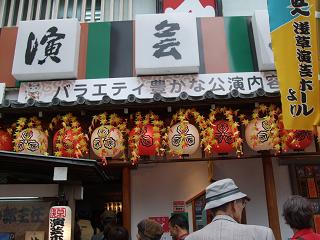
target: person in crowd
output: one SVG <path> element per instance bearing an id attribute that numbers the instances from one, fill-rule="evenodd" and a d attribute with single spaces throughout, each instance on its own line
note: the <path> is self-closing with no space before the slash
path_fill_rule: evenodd
<path id="1" fill-rule="evenodd" d="M 137 226 L 138 230 L 137 236 L 137 240 L 160 240 L 162 236 L 163 232 L 162 226 L 160 224 L 153 220 L 149 219 L 143 219 L 145 220 L 140 221 Z"/>
<path id="2" fill-rule="evenodd" d="M 312 219 L 314 214 L 313 207 L 310 201 L 302 196 L 294 195 L 289 197 L 286 201 L 283 206 L 283 215 L 287 224 L 288 224 L 294 233 L 293 237 L 289 239 L 310 240 L 320 240 L 320 235 L 315 233 L 312 228 L 313 223 Z"/>
<path id="3" fill-rule="evenodd" d="M 112 240 L 129 240 L 129 236 L 128 232 L 124 227 L 120 226 L 113 226 L 106 232 L 105 233 L 105 239 Z"/>
<path id="4" fill-rule="evenodd" d="M 169 219 L 169 225 L 170 235 L 172 236 L 173 240 L 184 240 L 188 234 L 189 232 L 189 226 L 187 217 L 181 214 L 177 214 L 179 213 L 175 214 Z"/>
<path id="5" fill-rule="evenodd" d="M 186 240 L 259 240 L 274 240 L 274 236 L 272 230 L 269 228 L 261 226 L 240 224 L 241 220 L 242 212 L 245 207 L 248 200 L 250 200 L 247 195 L 241 192 L 232 179 L 223 179 L 210 184 L 206 189 L 206 204 L 205 209 L 211 211 L 214 217 L 211 223 L 200 230 L 190 234 L 186 238 Z"/>
<path id="6" fill-rule="evenodd" d="M 110 227 L 116 224 L 116 216 L 114 212 L 105 210 L 100 216 L 100 223 L 98 227 L 99 228 L 99 232 L 93 236 L 92 236 L 91 240 L 102 240 L 105 238 L 104 233 L 104 232 L 108 230 L 105 229 L 110 229 Z"/>

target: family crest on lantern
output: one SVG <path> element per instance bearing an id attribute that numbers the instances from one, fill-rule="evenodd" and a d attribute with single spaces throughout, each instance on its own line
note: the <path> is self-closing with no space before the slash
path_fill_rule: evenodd
<path id="1" fill-rule="evenodd" d="M 134 128 L 130 131 L 129 136 L 130 159 L 134 165 L 142 156 L 162 156 L 165 150 L 163 147 L 161 134 L 162 136 L 166 130 L 164 127 L 164 123 L 160 119 L 160 117 L 152 112 L 147 113 L 146 115 L 142 115 L 140 111 L 136 113 L 131 115 L 130 117 L 133 121 L 134 118 Z"/>
<path id="2" fill-rule="evenodd" d="M 185 155 L 191 155 L 197 152 L 200 146 L 204 144 L 205 140 L 200 141 L 200 134 L 204 140 L 206 138 L 204 131 L 207 127 L 205 119 L 199 112 L 194 109 L 180 109 L 177 113 L 173 115 L 171 122 L 169 127 L 167 127 L 167 131 L 164 136 L 165 141 L 164 141 L 169 148 L 169 155 L 178 155 L 181 157 Z M 197 126 L 193 125 L 192 123 L 196 124 Z M 199 128 L 200 132 L 198 131 L 197 127 Z"/>
<path id="3" fill-rule="evenodd" d="M 94 154 L 99 157 L 103 165 L 107 165 L 107 160 L 118 157 L 125 160 L 125 149 L 124 140 L 128 133 L 127 126 L 127 120 L 123 119 L 113 112 L 113 114 L 101 113 L 101 114 L 93 116 L 89 130 L 89 134 L 91 134 L 91 148 Z"/>
<path id="4" fill-rule="evenodd" d="M 37 154 L 42 154 L 47 155 L 48 143 L 48 132 L 43 130 L 41 122 L 37 117 L 33 117 L 27 118 L 22 117 L 18 119 L 17 123 L 13 125 L 13 130 L 15 139 L 13 141 L 14 147 L 14 151 L 22 153 Z"/>

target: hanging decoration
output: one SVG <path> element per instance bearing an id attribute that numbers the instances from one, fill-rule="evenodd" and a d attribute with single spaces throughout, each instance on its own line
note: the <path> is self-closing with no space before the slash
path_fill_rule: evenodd
<path id="1" fill-rule="evenodd" d="M 275 150 L 278 154 L 281 149 L 280 133 L 279 126 L 279 120 L 281 112 L 279 108 L 274 105 L 267 106 L 263 104 L 261 104 L 253 111 L 252 118 L 250 122 L 246 119 L 244 115 L 241 115 L 240 118 L 242 122 L 246 127 L 245 131 L 245 135 L 246 141 L 249 147 L 255 151 L 270 150 Z"/>
<path id="2" fill-rule="evenodd" d="M 87 140 L 87 135 L 84 134 L 79 122 L 78 122 L 77 118 L 70 113 L 61 116 L 59 115 L 53 118 L 49 126 L 50 129 L 52 130 L 58 126 L 61 128 L 55 132 L 53 139 L 53 148 L 55 156 L 64 157 L 79 158 L 88 153 Z"/>
<path id="3" fill-rule="evenodd" d="M 48 155 L 47 151 L 48 147 L 48 132 L 42 129 L 41 121 L 36 117 L 26 118 L 22 117 L 18 119 L 18 120 L 15 126 L 14 133 L 15 138 L 13 141 L 14 147 L 14 151 L 16 152 L 32 154 L 37 154 Z"/>
<path id="4" fill-rule="evenodd" d="M 280 124 L 280 129 L 282 144 L 282 149 L 285 153 L 286 152 L 290 149 L 297 151 L 302 151 L 313 143 L 313 133 L 312 131 L 304 130 L 288 130 L 284 129 L 284 125 L 281 117 Z"/>
<path id="5" fill-rule="evenodd" d="M 13 146 L 12 131 L 8 130 L 0 129 L 0 150 L 3 151 L 13 151 Z"/>
<path id="6" fill-rule="evenodd" d="M 139 111 L 135 115 L 135 122 L 134 120 L 135 127 L 130 131 L 129 136 L 129 146 L 131 153 L 131 159 L 132 163 L 136 163 L 140 158 L 142 156 L 152 156 L 161 155 L 164 151 L 161 145 L 161 134 L 164 134 L 165 130 L 163 122 L 159 120 L 159 116 L 151 112 L 143 116 Z"/>
<path id="7" fill-rule="evenodd" d="M 116 114 L 112 114 L 108 115 L 107 113 L 103 113 L 93 117 L 91 124 L 89 128 L 89 132 L 91 135 L 91 148 L 94 153 L 102 160 L 103 165 L 107 165 L 107 158 L 114 158 L 118 156 L 122 159 L 125 159 L 125 154 L 124 150 L 125 150 L 124 138 L 127 134 L 127 121 L 122 119 Z"/>
<path id="8" fill-rule="evenodd" d="M 169 146 L 169 154 L 174 155 L 179 155 L 180 157 L 183 155 L 192 155 L 198 150 L 199 146 L 203 144 L 200 140 L 200 135 L 201 135 L 204 140 L 205 138 L 204 142 L 208 142 L 204 133 L 205 128 L 206 130 L 206 122 L 203 116 L 198 112 L 194 109 L 180 109 L 177 113 L 173 115 L 170 125 L 172 127 L 168 127 L 167 132 L 165 135 L 166 144 Z M 195 122 L 198 126 L 200 130 L 200 134 L 196 126 L 193 125 L 189 122 L 191 121 Z"/>
<path id="9" fill-rule="evenodd" d="M 234 111 L 231 109 L 224 108 L 218 108 L 212 109 L 209 115 L 209 118 L 207 122 L 208 127 L 205 130 L 205 135 L 209 141 L 206 145 L 209 146 L 204 150 L 209 153 L 213 151 L 214 152 L 223 154 L 231 152 L 235 150 L 238 157 L 243 154 L 242 145 L 243 141 L 240 136 L 240 133 L 238 129 L 239 123 L 233 119 L 238 115 L 238 110 Z"/>

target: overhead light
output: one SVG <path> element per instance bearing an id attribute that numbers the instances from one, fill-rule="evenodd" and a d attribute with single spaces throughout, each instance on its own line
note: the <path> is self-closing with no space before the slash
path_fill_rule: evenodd
<path id="1" fill-rule="evenodd" d="M 39 197 L 0 197 L 0 201 L 22 201 L 33 200 L 37 200 L 41 198 Z"/>

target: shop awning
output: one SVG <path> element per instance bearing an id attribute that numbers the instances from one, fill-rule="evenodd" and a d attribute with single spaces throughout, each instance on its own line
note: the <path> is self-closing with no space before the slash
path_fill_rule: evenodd
<path id="1" fill-rule="evenodd" d="M 54 167 L 68 167 L 68 181 L 79 181 L 88 183 L 109 182 L 114 180 L 114 176 L 109 172 L 101 166 L 99 165 L 97 161 L 88 159 L 79 159 L 49 156 L 39 155 L 34 155 L 18 153 L 14 152 L 0 151 L 0 172 L 7 172 L 21 176 L 27 176 L 32 179 L 42 179 L 48 181 L 52 181 L 53 177 Z"/>

